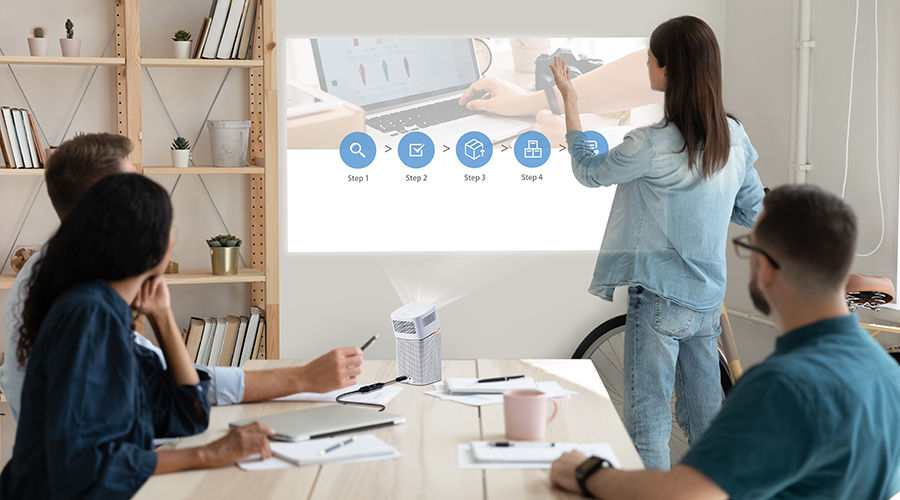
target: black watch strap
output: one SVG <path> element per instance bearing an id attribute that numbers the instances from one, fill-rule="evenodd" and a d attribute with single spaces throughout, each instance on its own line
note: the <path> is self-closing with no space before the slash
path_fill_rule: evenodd
<path id="1" fill-rule="evenodd" d="M 586 482 L 594 473 L 604 468 L 613 468 L 612 464 L 607 460 L 603 458 L 595 456 L 591 456 L 580 465 L 576 469 L 575 473 L 577 482 L 583 496 L 587 498 L 597 498 L 587 489 Z"/>
<path id="2" fill-rule="evenodd" d="M 552 113 L 557 115 L 561 114 L 561 112 L 556 95 L 555 91 L 555 87 L 549 87 L 544 89 L 548 103 L 550 109 Z"/>

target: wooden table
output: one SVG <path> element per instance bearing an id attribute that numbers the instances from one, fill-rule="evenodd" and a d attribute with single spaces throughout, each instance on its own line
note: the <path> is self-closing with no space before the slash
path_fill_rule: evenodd
<path id="1" fill-rule="evenodd" d="M 372 431 L 382 440 L 396 447 L 404 456 L 398 459 L 350 464 L 336 464 L 254 472 L 243 471 L 235 467 L 172 474 L 152 477 L 135 496 L 139 499 L 244 499 L 255 498 L 278 499 L 355 499 L 488 498 L 492 499 L 579 498 L 550 487 L 548 470 L 462 470 L 457 463 L 457 444 L 478 440 L 504 440 L 503 405 L 472 407 L 423 394 L 431 388 L 405 385 L 403 391 L 387 405 L 387 410 L 407 416 L 406 424 Z M 576 391 L 580 394 L 570 399 L 558 399 L 559 413 L 547 430 L 547 440 L 578 442 L 609 442 L 624 468 L 633 469 L 642 468 L 641 462 L 592 364 L 587 360 L 460 360 L 443 362 L 443 377 L 484 377 L 522 373 L 540 380 L 556 380 L 565 388 Z M 235 420 L 311 407 L 317 403 L 266 402 L 213 408 L 208 431 L 183 440 L 177 447 L 197 446 L 213 441 L 226 433 L 228 423 Z M 388 380 L 396 376 L 394 361 L 366 361 L 360 383 L 369 383 Z M 299 361 L 275 360 L 247 362 L 247 370 L 298 365 Z"/>

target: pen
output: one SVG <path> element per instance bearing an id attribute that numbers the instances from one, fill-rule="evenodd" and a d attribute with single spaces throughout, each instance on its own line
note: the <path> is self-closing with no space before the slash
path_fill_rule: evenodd
<path id="1" fill-rule="evenodd" d="M 482 379 L 477 380 L 476 383 L 481 383 L 496 382 L 507 381 L 515 379 L 524 378 L 526 375 L 514 375 L 516 376 L 498 377 Z"/>
<path id="2" fill-rule="evenodd" d="M 555 447 L 556 443 L 552 442 L 551 443 L 535 442 L 490 442 L 487 446 L 498 447 L 531 447 L 540 448 Z"/>
<path id="3" fill-rule="evenodd" d="M 379 334 L 375 334 L 362 345 L 360 349 L 363 351 L 373 343 L 379 336 Z"/>
<path id="4" fill-rule="evenodd" d="M 332 451 L 338 449 L 355 441 L 356 436 L 352 436 L 344 441 L 335 444 L 327 448 L 320 450 L 319 455 L 325 455 Z"/>

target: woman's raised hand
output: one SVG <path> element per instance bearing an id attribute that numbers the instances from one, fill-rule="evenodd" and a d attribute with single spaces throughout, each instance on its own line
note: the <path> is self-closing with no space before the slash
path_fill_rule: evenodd
<path id="1" fill-rule="evenodd" d="M 561 93 L 564 101 L 574 103 L 577 99 L 577 94 L 570 76 L 570 70 L 564 61 L 558 57 L 554 57 L 554 64 L 550 66 L 552 72 L 557 86 Z"/>

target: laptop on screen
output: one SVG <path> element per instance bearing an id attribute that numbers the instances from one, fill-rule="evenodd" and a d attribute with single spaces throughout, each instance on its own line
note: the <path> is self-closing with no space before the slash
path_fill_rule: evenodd
<path id="1" fill-rule="evenodd" d="M 496 143 L 517 135 L 531 126 L 532 121 L 473 112 L 458 104 L 458 100 L 469 85 L 480 78 L 473 42 L 470 38 L 443 39 L 431 38 L 406 39 L 394 38 L 322 38 L 310 40 L 320 85 L 322 90 L 363 108 L 366 113 L 367 132 L 377 141 L 396 143 L 404 133 L 418 130 L 430 135 L 434 141 L 452 145 L 463 133 L 474 130 L 484 133 Z"/>

